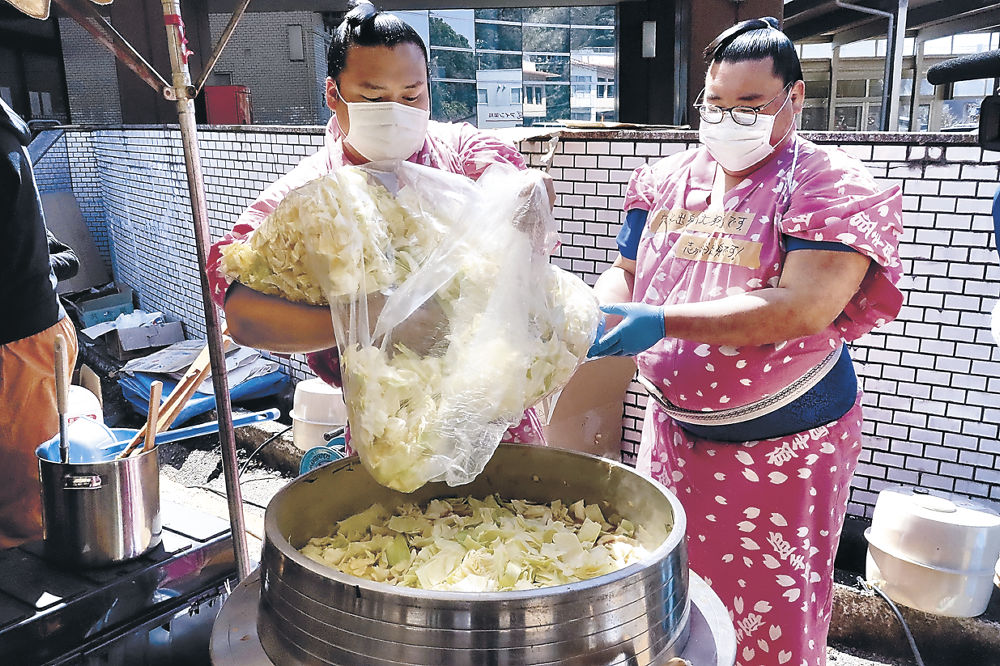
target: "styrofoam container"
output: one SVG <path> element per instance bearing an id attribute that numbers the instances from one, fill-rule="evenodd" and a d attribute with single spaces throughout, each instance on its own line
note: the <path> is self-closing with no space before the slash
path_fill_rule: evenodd
<path id="1" fill-rule="evenodd" d="M 67 423 L 72 423 L 81 417 L 86 417 L 102 424 L 104 423 L 103 410 L 99 399 L 93 392 L 81 386 L 71 384 L 68 388 L 67 411 Z"/>
<path id="2" fill-rule="evenodd" d="M 300 381 L 296 386 L 291 414 L 293 441 L 297 448 L 307 450 L 313 447 L 326 445 L 323 434 L 347 423 L 347 414 L 342 389 L 328 385 L 319 378 Z"/>
<path id="3" fill-rule="evenodd" d="M 871 527 L 864 533 L 869 544 L 865 577 L 877 584 L 895 601 L 927 612 L 956 617 L 971 617 L 983 613 L 989 602 L 996 563 L 1000 557 L 1000 513 L 993 508 L 961 496 L 941 492 L 933 494 L 914 488 L 892 488 L 881 491 L 875 505 Z"/>

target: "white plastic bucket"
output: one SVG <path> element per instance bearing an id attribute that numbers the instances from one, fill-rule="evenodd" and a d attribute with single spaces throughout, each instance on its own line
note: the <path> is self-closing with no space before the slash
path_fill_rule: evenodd
<path id="1" fill-rule="evenodd" d="M 347 414 L 342 389 L 328 385 L 319 378 L 300 381 L 296 386 L 291 414 L 293 439 L 295 446 L 303 450 L 325 445 L 323 434 L 346 424 Z"/>
<path id="2" fill-rule="evenodd" d="M 70 385 L 68 390 L 67 413 L 67 423 L 71 423 L 82 417 L 86 417 L 102 424 L 104 423 L 103 410 L 100 401 L 96 395 L 86 388 L 76 385 Z"/>

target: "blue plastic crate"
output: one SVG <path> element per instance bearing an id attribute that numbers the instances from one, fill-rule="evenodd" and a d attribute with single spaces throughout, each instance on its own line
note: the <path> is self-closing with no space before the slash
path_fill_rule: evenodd
<path id="1" fill-rule="evenodd" d="M 132 289 L 126 286 L 119 286 L 119 292 L 105 296 L 89 300 L 77 302 L 76 306 L 80 313 L 81 321 L 84 328 L 100 323 L 115 320 L 120 314 L 134 312 Z"/>

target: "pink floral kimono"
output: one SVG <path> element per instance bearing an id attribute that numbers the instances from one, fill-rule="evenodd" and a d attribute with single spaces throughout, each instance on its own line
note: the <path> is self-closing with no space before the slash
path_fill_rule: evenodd
<path id="1" fill-rule="evenodd" d="M 840 151 L 794 137 L 784 149 L 723 196 L 723 211 L 706 214 L 717 164 L 702 147 L 636 169 L 627 188 L 625 210 L 642 209 L 649 213 L 638 251 L 633 300 L 657 305 L 707 301 L 777 285 L 786 253 L 783 236 L 844 244 L 872 259 L 871 266 L 856 296 L 828 328 L 817 335 L 755 347 L 718 346 L 667 337 L 636 358 L 641 374 L 654 384 L 670 407 L 650 399 L 645 416 L 637 467 L 674 491 L 684 505 L 688 517 L 690 566 L 706 579 L 730 610 L 739 640 L 738 665 L 825 665 L 825 644 L 831 616 L 833 563 L 847 507 L 850 481 L 861 451 L 862 416 L 859 396 L 851 409 L 836 421 L 805 432 L 763 441 L 729 443 L 700 439 L 681 428 L 669 412 L 693 424 L 707 418 L 714 423 L 739 422 L 741 413 L 781 396 L 840 353 L 841 345 L 893 319 L 901 307 L 897 245 L 901 230 L 901 199 L 898 187 L 881 192 L 860 163 Z"/>
<path id="2" fill-rule="evenodd" d="M 245 241 L 290 191 L 351 162 L 343 149 L 343 134 L 334 115 L 327 124 L 323 147 L 312 155 L 305 158 L 289 172 L 267 188 L 241 215 L 230 232 L 211 247 L 207 262 L 207 271 L 213 300 L 222 308 L 230 282 L 221 271 L 221 249 L 229 243 Z M 407 161 L 477 179 L 493 163 L 506 163 L 525 170 L 526 165 L 522 155 L 511 145 L 490 134 L 481 132 L 467 123 L 453 124 L 430 121 L 424 146 Z M 340 367 L 336 348 L 306 355 L 310 368 L 327 383 L 340 385 Z M 519 443 L 544 443 L 540 421 L 532 408 L 525 412 L 522 422 L 508 431 L 504 440 Z"/>

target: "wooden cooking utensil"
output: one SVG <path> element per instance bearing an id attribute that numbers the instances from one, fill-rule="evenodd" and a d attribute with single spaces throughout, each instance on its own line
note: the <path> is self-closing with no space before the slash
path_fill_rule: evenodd
<path id="1" fill-rule="evenodd" d="M 188 401 L 203 381 L 207 378 L 211 371 L 209 352 L 207 344 L 161 406 L 156 425 L 156 433 L 161 432 L 169 428 L 179 415 Z M 142 442 L 146 435 L 146 429 L 138 431 L 118 458 L 125 458 Z M 232 344 L 231 338 L 223 337 L 223 354 L 229 349 Z"/>
<path id="2" fill-rule="evenodd" d="M 147 452 L 153 449 L 157 432 L 157 425 L 159 414 L 162 385 L 162 381 L 154 381 L 151 386 L 151 392 L 148 407 L 148 416 L 146 426 L 145 443 L 143 448 L 143 452 Z"/>
<path id="3" fill-rule="evenodd" d="M 56 397 L 58 418 L 59 418 L 60 458 L 63 464 L 68 463 L 68 425 L 67 420 L 68 398 L 68 385 L 69 375 L 67 367 L 68 360 L 65 337 L 57 333 L 54 345 Z"/>

